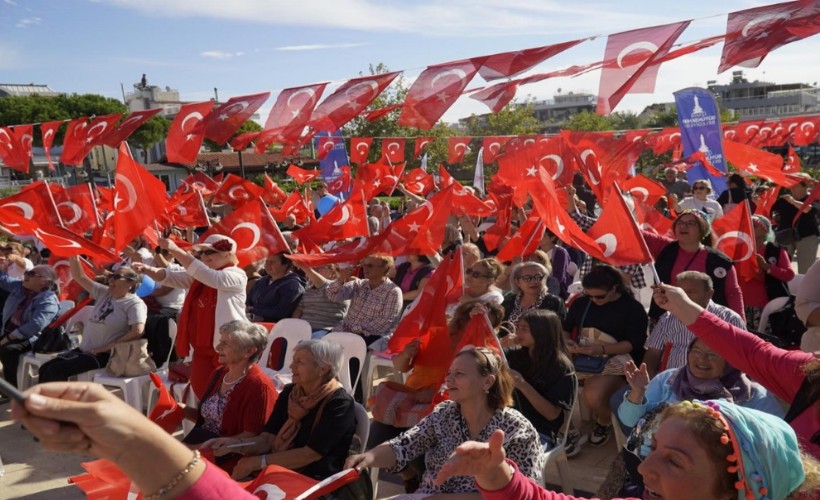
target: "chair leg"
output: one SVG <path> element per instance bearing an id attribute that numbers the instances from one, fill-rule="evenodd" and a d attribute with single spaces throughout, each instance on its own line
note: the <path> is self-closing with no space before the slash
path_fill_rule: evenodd
<path id="1" fill-rule="evenodd" d="M 555 462 L 561 484 L 563 494 L 571 496 L 574 496 L 574 491 L 570 477 L 570 472 L 566 454 L 562 452 L 557 458 Z"/>
<path id="2" fill-rule="evenodd" d="M 373 494 L 373 499 L 378 498 L 378 486 L 379 468 L 370 468 L 370 479 L 372 484 Z"/>
<path id="3" fill-rule="evenodd" d="M 361 379 L 363 404 L 366 406 L 372 389 L 373 374 L 375 370 L 374 364 L 372 361 L 372 357 L 369 353 L 365 359 L 365 366 L 363 367 L 363 376 Z"/>

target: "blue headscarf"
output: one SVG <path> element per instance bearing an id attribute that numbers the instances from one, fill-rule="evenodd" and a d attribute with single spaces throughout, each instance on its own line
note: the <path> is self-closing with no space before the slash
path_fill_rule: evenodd
<path id="1" fill-rule="evenodd" d="M 805 476 L 797 439 L 795 432 L 785 421 L 777 417 L 754 409 L 741 407 L 722 400 L 712 400 L 699 403 L 718 411 L 727 421 L 736 440 L 735 444 L 741 451 L 744 484 L 738 484 L 738 500 L 757 499 L 764 500 L 785 498 L 800 487 L 805 480 Z"/>

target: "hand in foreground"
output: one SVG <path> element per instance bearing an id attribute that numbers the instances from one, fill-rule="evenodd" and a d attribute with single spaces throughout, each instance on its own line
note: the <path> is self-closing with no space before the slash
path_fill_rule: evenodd
<path id="1" fill-rule="evenodd" d="M 420 347 L 421 342 L 420 339 L 414 339 L 404 346 L 403 353 L 410 359 L 414 358 L 418 354 Z"/>
<path id="2" fill-rule="evenodd" d="M 55 382 L 35 386 L 26 391 L 25 408 L 15 402 L 12 406 L 12 418 L 23 423 L 27 429 L 39 439 L 44 448 L 54 451 L 69 451 L 90 453 L 98 457 L 115 461 L 141 438 L 145 431 L 143 421 L 150 426 L 144 416 L 98 384 L 70 382 Z"/>
<path id="3" fill-rule="evenodd" d="M 625 376 L 630 387 L 634 390 L 644 391 L 648 385 L 650 380 L 646 364 L 644 362 L 638 368 L 634 362 L 630 360 L 625 365 Z"/>
<path id="4" fill-rule="evenodd" d="M 703 311 L 702 307 L 692 301 L 681 288 L 663 284 L 653 286 L 653 299 L 657 305 L 663 309 L 668 311 L 687 326 L 695 322 L 699 314 Z"/>
<path id="5" fill-rule="evenodd" d="M 511 480 L 512 475 L 508 467 L 504 467 L 506 455 L 503 448 L 504 432 L 500 429 L 493 432 L 487 443 L 481 443 L 474 441 L 468 441 L 458 446 L 454 452 L 440 470 L 434 482 L 437 485 L 441 485 L 453 476 L 475 476 L 482 488 L 486 483 L 483 479 L 495 478 L 500 475 L 504 476 L 509 470 L 510 474 L 505 483 L 494 489 L 499 489 Z"/>
<path id="6" fill-rule="evenodd" d="M 220 456 L 232 453 L 237 453 L 240 449 L 232 448 L 225 448 L 227 446 L 239 443 L 240 439 L 229 437 L 222 437 L 218 438 L 212 438 L 202 443 L 197 447 L 200 449 L 209 449 L 213 450 L 215 456 Z"/>
<path id="7" fill-rule="evenodd" d="M 240 459 L 237 463 L 232 472 L 231 477 L 238 481 L 249 477 L 254 472 L 261 469 L 261 460 L 260 456 L 248 456 Z"/>
<path id="8" fill-rule="evenodd" d="M 344 469 L 354 468 L 360 471 L 370 466 L 374 462 L 374 457 L 372 453 L 367 452 L 361 454 L 353 455 L 347 458 L 345 462 Z"/>

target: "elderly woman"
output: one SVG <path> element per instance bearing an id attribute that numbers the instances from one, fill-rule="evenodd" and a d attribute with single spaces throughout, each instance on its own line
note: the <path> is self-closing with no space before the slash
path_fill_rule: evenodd
<path id="1" fill-rule="evenodd" d="M 504 267 L 496 258 L 486 258 L 476 262 L 465 271 L 464 293 L 459 301 L 463 302 L 473 300 L 480 300 L 486 302 L 493 302 L 500 305 L 505 299 L 499 289 L 493 285 L 497 279 L 504 271 Z"/>
<path id="2" fill-rule="evenodd" d="M 661 415 L 661 422 L 654 436 L 652 450 L 638 468 L 646 488 L 643 498 L 678 500 L 697 498 L 707 499 L 779 499 L 814 498 L 820 485 L 820 464 L 801 451 L 792 429 L 779 418 L 752 409 L 740 407 L 725 401 L 682 402 L 665 409 Z M 442 469 L 436 483 L 444 483 L 454 476 L 473 475 L 483 498 L 490 500 L 570 500 L 577 498 L 545 490 L 525 477 L 512 460 L 507 459 L 503 446 L 504 434 L 497 430 L 487 443 L 470 442 L 462 445 Z"/>
<path id="3" fill-rule="evenodd" d="M 185 268 L 184 272 L 157 268 L 138 263 L 133 267 L 165 286 L 188 289 L 179 318 L 178 333 L 175 341 L 177 354 L 182 358 L 187 357 L 193 347 L 190 381 L 197 398 L 201 399 L 208 385 L 212 371 L 220 366 L 215 348 L 219 341 L 219 326 L 234 320 L 246 320 L 245 307 L 245 293 L 247 277 L 244 271 L 236 265 L 238 261 L 236 254 L 237 246 L 234 240 L 224 235 L 212 234 L 194 247 L 196 257 L 181 249 L 171 239 L 160 239 L 159 246 L 167 251 Z"/>
<path id="4" fill-rule="evenodd" d="M 467 348 L 456 355 L 445 378 L 450 400 L 440 404 L 417 425 L 397 437 L 362 454 L 351 456 L 345 466 L 360 469 L 370 467 L 400 469 L 417 457 L 424 455 L 426 470 L 418 493 L 426 495 L 475 492 L 475 484 L 467 478 L 456 477 L 436 486 L 434 480 L 447 459 L 459 444 L 469 440 L 486 441 L 496 428 L 505 431 L 507 436 L 506 445 L 526 476 L 537 479 L 541 476 L 542 464 L 537 432 L 529 421 L 517 411 L 509 407 L 512 402 L 512 381 L 508 370 L 497 354 L 491 350 L 480 348 Z"/>
<path id="5" fill-rule="evenodd" d="M 687 354 L 687 363 L 684 367 L 663 371 L 650 380 L 645 364 L 641 364 L 640 369 L 632 362 L 627 363 L 625 374 L 630 388 L 618 409 L 618 417 L 627 427 L 633 427 L 643 415 L 665 402 L 674 402 L 692 400 L 724 399 L 738 405 L 753 408 L 780 417 L 785 413 L 776 399 L 772 396 L 759 384 L 750 380 L 746 375 L 730 365 L 718 354 L 712 350 L 701 340 L 696 339 L 690 344 Z"/>
<path id="6" fill-rule="evenodd" d="M 251 315 L 254 321 L 275 323 L 282 319 L 291 317 L 301 299 L 305 289 L 305 279 L 294 272 L 292 261 L 285 256 L 290 252 L 283 252 L 266 257 L 264 264 L 265 276 L 256 281 L 248 295 L 246 303 L 247 312 Z"/>
<path id="7" fill-rule="evenodd" d="M 620 271 L 609 265 L 598 265 L 582 281 L 584 294 L 573 302 L 564 321 L 564 330 L 570 339 L 578 339 L 570 343 L 569 352 L 590 356 L 602 356 L 610 358 L 602 373 L 584 379 L 583 401 L 596 415 L 595 426 L 588 441 L 591 446 L 600 446 L 607 442 L 611 435 L 609 398 L 620 388 L 626 385 L 622 362 L 628 356 L 637 362 L 641 362 L 644 352 L 643 346 L 647 335 L 647 316 L 643 306 L 633 296 Z M 608 336 L 609 343 L 600 340 L 604 335 Z"/>
<path id="8" fill-rule="evenodd" d="M 564 302 L 561 298 L 549 292 L 547 288 L 547 279 L 549 272 L 544 266 L 536 262 L 523 262 L 513 267 L 510 278 L 511 293 L 505 297 L 502 306 L 505 312 L 504 321 L 505 329 L 511 333 L 515 333 L 515 327 L 523 314 L 531 310 L 541 309 L 555 312 L 562 321 L 566 315 L 566 310 Z"/>
<path id="9" fill-rule="evenodd" d="M 777 297 L 788 297 L 790 293 L 788 284 L 795 276 L 787 250 L 774 242 L 774 235 L 770 221 L 764 215 L 752 215 L 752 221 L 757 251 L 758 274 L 749 280 L 741 279 L 739 283 L 742 291 L 745 307 L 746 322 L 750 330 L 757 330 L 763 309 L 768 302 Z"/>
<path id="10" fill-rule="evenodd" d="M 342 348 L 338 344 L 316 339 L 301 342 L 296 346 L 291 366 L 293 383 L 285 386 L 276 402 L 273 412 L 262 433 L 255 437 L 248 432 L 232 438 L 218 438 L 203 443 L 202 448 L 212 448 L 217 456 L 237 452 L 245 455 L 234 468 L 232 475 L 235 479 L 242 479 L 272 464 L 298 471 L 302 474 L 317 479 L 323 479 L 341 471 L 348 454 L 356 424 L 354 402 L 337 379 L 343 360 Z M 242 447 L 229 447 L 241 442 L 250 442 Z"/>
<path id="11" fill-rule="evenodd" d="M 106 366 L 110 357 L 110 352 L 115 344 L 136 340 L 142 337 L 147 316 L 147 308 L 144 302 L 134 294 L 140 283 L 139 275 L 130 268 L 123 265 L 114 273 L 107 276 L 107 287 L 90 279 L 82 269 L 79 257 L 70 257 L 70 268 L 72 279 L 89 293 L 95 304 L 90 318 L 85 322 L 79 347 L 64 353 L 42 365 L 39 371 L 39 382 L 64 381 L 75 375 Z"/>
<path id="12" fill-rule="evenodd" d="M 712 193 L 711 182 L 705 179 L 696 180 L 692 185 L 692 195 L 682 199 L 678 204 L 677 211 L 692 210 L 698 210 L 705 213 L 711 221 L 723 215 L 723 210 L 720 203 L 707 197 Z"/>
<path id="13" fill-rule="evenodd" d="M 310 323 L 315 338 L 320 338 L 332 328 L 343 320 L 349 307 L 349 300 L 337 301 L 330 300 L 327 296 L 326 289 L 329 284 L 338 278 L 339 268 L 337 264 L 327 264 L 313 268 L 297 265 L 304 273 L 308 281 L 301 299 L 291 317 L 302 319 Z"/>
<path id="14" fill-rule="evenodd" d="M 17 369 L 20 356 L 30 351 L 44 329 L 57 317 L 59 308 L 57 294 L 55 293 L 57 277 L 53 269 L 47 265 L 39 265 L 26 272 L 22 280 L 9 277 L 4 269 L 0 268 L 0 288 L 9 293 L 2 310 L 2 319 L 0 323 L 0 361 L 3 366 L 3 378 L 13 385 L 17 385 Z"/>

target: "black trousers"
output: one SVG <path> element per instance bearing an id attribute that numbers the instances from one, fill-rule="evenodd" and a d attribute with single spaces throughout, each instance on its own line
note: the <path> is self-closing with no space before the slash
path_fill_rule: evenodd
<path id="1" fill-rule="evenodd" d="M 62 381 L 66 381 L 72 376 L 96 369 L 105 367 L 110 356 L 110 352 L 98 354 L 93 354 L 84 352 L 79 349 L 74 349 L 69 351 L 62 353 L 55 358 L 43 364 L 39 370 L 39 383 Z"/>
<path id="2" fill-rule="evenodd" d="M 17 386 L 18 382 L 17 377 L 17 371 L 19 364 L 19 357 L 32 350 L 32 345 L 28 339 L 22 340 L 13 340 L 0 347 L 0 362 L 3 366 L 3 378 L 12 385 Z"/>

